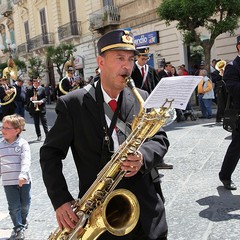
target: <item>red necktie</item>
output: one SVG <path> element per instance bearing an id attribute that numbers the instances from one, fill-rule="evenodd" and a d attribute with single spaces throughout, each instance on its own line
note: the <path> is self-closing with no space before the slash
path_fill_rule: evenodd
<path id="1" fill-rule="evenodd" d="M 143 79 L 144 77 L 144 73 L 145 75 L 144 68 L 144 67 L 141 68 L 142 74 Z"/>
<path id="2" fill-rule="evenodd" d="M 112 100 L 108 102 L 109 105 L 113 111 L 114 113 L 117 107 L 117 101 L 116 100 Z"/>

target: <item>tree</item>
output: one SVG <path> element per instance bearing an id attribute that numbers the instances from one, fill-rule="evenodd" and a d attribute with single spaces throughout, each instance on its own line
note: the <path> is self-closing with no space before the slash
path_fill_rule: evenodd
<path id="1" fill-rule="evenodd" d="M 43 64 L 41 59 L 38 57 L 33 57 L 31 58 L 28 59 L 29 66 L 28 64 L 29 71 L 28 69 L 28 74 L 30 78 L 36 77 L 40 77 L 40 78 L 44 77 L 44 74 L 43 73 L 46 69 L 45 65 Z"/>
<path id="2" fill-rule="evenodd" d="M 178 21 L 177 25 L 177 29 L 180 30 L 184 38 L 184 42 L 188 45 L 193 44 L 202 46 L 205 58 L 205 65 L 208 71 L 210 70 L 211 50 L 216 38 L 221 34 L 228 32 L 232 35 L 238 27 L 238 22 L 240 15 L 240 0 L 199 0 L 195 1 L 189 0 L 163 0 L 162 4 L 161 4 L 157 10 L 160 20 L 165 20 L 168 26 L 172 21 Z M 201 37 L 200 33 L 201 27 L 206 29 L 209 34 L 209 38 L 205 39 Z"/>
<path id="3" fill-rule="evenodd" d="M 73 44 L 67 44 L 63 43 L 55 47 L 55 46 L 48 47 L 47 50 L 47 60 L 52 63 L 55 68 L 56 68 L 61 80 L 63 78 L 64 70 L 64 66 L 66 62 L 70 60 L 70 59 L 73 55 L 73 51 L 74 53 L 76 50 Z"/>

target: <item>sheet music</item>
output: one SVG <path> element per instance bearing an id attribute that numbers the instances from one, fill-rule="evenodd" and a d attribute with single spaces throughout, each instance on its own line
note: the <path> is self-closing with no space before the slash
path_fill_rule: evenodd
<path id="1" fill-rule="evenodd" d="M 146 100 L 143 107 L 146 108 L 160 108 L 166 101 L 167 98 L 169 101 L 174 100 L 172 103 L 172 108 L 176 108 L 184 110 L 185 109 L 194 90 L 200 81 L 203 77 L 201 76 L 193 76 L 187 75 L 189 76 L 184 76 L 166 77 L 161 79 L 160 81 Z"/>

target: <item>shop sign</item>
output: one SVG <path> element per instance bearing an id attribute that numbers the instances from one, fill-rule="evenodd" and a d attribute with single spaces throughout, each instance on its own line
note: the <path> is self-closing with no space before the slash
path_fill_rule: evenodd
<path id="1" fill-rule="evenodd" d="M 134 36 L 134 43 L 136 47 L 142 46 L 145 45 L 150 45 L 159 43 L 159 31 L 152 31 L 154 32 L 150 32 L 140 35 L 138 35 Z"/>

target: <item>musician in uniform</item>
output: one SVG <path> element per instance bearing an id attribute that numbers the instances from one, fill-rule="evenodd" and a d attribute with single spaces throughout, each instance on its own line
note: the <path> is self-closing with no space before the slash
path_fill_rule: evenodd
<path id="1" fill-rule="evenodd" d="M 32 116 L 34 121 L 35 129 L 37 136 L 37 141 L 41 141 L 42 137 L 40 127 L 40 121 L 41 121 L 45 135 L 47 135 L 48 131 L 48 127 L 46 115 L 46 106 L 47 98 L 45 92 L 45 88 L 41 86 L 40 85 L 40 78 L 34 76 L 33 81 L 33 86 L 29 87 L 26 92 L 26 103 L 29 107 L 29 112 L 31 116 Z"/>
<path id="2" fill-rule="evenodd" d="M 219 175 L 220 180 L 223 184 L 226 189 L 231 190 L 236 190 L 237 187 L 232 180 L 232 175 L 238 163 L 240 156 L 240 119 L 238 119 L 238 124 L 237 128 L 232 130 L 232 139 L 224 158 Z M 240 110 L 240 36 L 238 36 L 237 39 L 236 49 L 237 47 L 238 56 L 231 62 L 226 65 L 223 76 L 223 80 L 226 84 L 226 88 L 228 93 L 232 100 L 232 105 L 234 109 L 238 110 L 238 114 Z"/>
<path id="3" fill-rule="evenodd" d="M 135 48 L 138 52 L 131 76 L 135 83 L 136 87 L 145 90 L 149 93 L 151 93 L 158 83 L 159 81 L 158 75 L 155 69 L 151 66 L 147 64 L 151 54 L 150 53 L 149 46 L 143 46 Z M 167 163 L 163 160 L 157 165 L 158 169 L 173 169 L 173 165 L 169 163 Z"/>
<path id="4" fill-rule="evenodd" d="M 130 31 L 119 29 L 109 32 L 100 38 L 97 45 L 99 54 L 97 61 L 100 71 L 100 80 L 83 88 L 74 91 L 58 99 L 56 110 L 58 115 L 54 125 L 49 132 L 45 141 L 40 150 L 40 161 L 44 182 L 55 211 L 59 227 L 71 230 L 79 220 L 72 208 L 73 195 L 69 192 L 62 170 L 62 160 L 66 158 L 69 148 L 71 148 L 78 173 L 79 191 L 79 198 L 82 198 L 93 183 L 99 172 L 111 158 L 112 154 L 118 150 L 121 144 L 128 136 L 128 127 L 140 110 L 140 105 L 135 95 L 130 88 L 126 87 L 125 78 L 131 75 L 134 64 L 134 55 L 136 51 L 133 41 L 133 36 Z M 124 236 L 118 237 L 106 231 L 97 239 L 103 240 L 126 239 L 138 239 L 166 240 L 168 231 L 160 184 L 160 178 L 156 166 L 162 160 L 168 149 L 169 143 L 166 134 L 161 128 L 155 135 L 142 144 L 139 150 L 129 155 L 125 161 L 119 163 L 121 170 L 127 172 L 116 188 L 122 188 L 130 190 L 137 198 L 140 205 L 140 217 L 136 226 L 131 232 Z M 148 97 L 148 93 L 143 90 L 137 89 L 144 100 Z M 116 126 L 117 118 L 124 124 Z M 106 115 L 109 109 L 113 116 Z M 133 138 L 132 143 L 138 140 Z M 121 204 L 116 207 L 121 208 Z"/>
<path id="5" fill-rule="evenodd" d="M 24 119 L 25 115 L 25 107 L 24 109 L 26 94 L 26 89 L 24 85 L 23 87 L 24 80 L 20 77 L 18 77 L 13 86 L 16 88 L 17 93 L 15 98 L 14 101 L 16 105 L 15 113 L 23 117 Z"/>
<path id="6" fill-rule="evenodd" d="M 159 81 L 159 79 L 156 70 L 151 66 L 146 63 L 149 59 L 151 54 L 149 52 L 149 46 L 142 46 L 137 48 L 138 54 L 136 57 L 137 59 L 134 65 L 133 70 L 131 76 L 135 83 L 136 87 L 140 88 L 147 91 L 151 94 L 152 91 L 156 86 Z"/>
<path id="7" fill-rule="evenodd" d="M 67 72 L 67 76 L 66 76 L 62 79 L 60 84 L 61 84 L 61 88 L 59 89 L 60 90 L 59 92 L 59 96 L 64 95 L 66 94 L 64 93 L 65 92 L 69 92 L 75 87 L 77 83 L 76 82 L 75 80 L 74 82 L 74 71 L 73 67 L 68 67 Z M 62 88 L 63 89 L 64 92 L 60 91 L 62 90 L 60 89 Z"/>
<path id="8" fill-rule="evenodd" d="M 13 87 L 9 85 L 8 80 L 6 76 L 3 76 L 0 80 L 0 96 L 2 113 L 3 118 L 5 116 L 14 114 L 16 106 L 13 100 L 14 100 L 15 95 L 13 91 L 14 91 L 14 89 Z"/>

